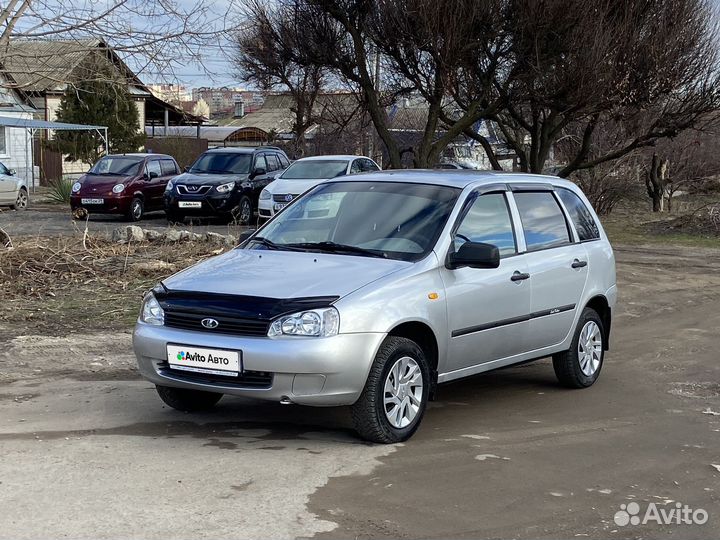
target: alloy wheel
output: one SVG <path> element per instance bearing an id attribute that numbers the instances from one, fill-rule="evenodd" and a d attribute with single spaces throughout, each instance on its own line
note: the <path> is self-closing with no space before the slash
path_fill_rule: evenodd
<path id="1" fill-rule="evenodd" d="M 22 209 L 26 208 L 28 201 L 28 197 L 27 193 L 23 190 L 21 189 L 18 194 L 18 196 L 15 205 L 16 209 Z"/>
<path id="2" fill-rule="evenodd" d="M 396 361 L 388 373 L 384 387 L 384 408 L 387 419 L 394 428 L 401 429 L 411 424 L 419 412 L 421 407 L 423 396 L 423 380 L 421 368 L 414 359 L 408 356 L 404 356 Z"/>
<path id="3" fill-rule="evenodd" d="M 597 323 L 593 321 L 588 321 L 582 328 L 578 342 L 578 358 L 583 374 L 589 377 L 593 375 L 599 367 L 602 355 L 602 333 Z"/>

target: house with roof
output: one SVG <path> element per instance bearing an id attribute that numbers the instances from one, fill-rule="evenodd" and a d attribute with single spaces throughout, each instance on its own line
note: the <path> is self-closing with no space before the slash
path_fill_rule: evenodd
<path id="1" fill-rule="evenodd" d="M 17 175 L 29 182 L 32 177 L 32 157 L 31 146 L 32 142 L 26 130 L 14 129 L 0 125 L 0 162 L 9 169 L 14 169 Z M 5 74 L 0 73 L 0 118 L 6 118 L 24 120 L 31 120 L 36 110 L 27 95 L 23 92 L 13 87 L 15 82 Z"/>
<path id="2" fill-rule="evenodd" d="M 155 95 L 125 63 L 111 47 L 101 40 L 94 39 L 80 40 L 12 40 L 7 49 L 0 54 L 0 73 L 7 75 L 13 80 L 16 88 L 28 95 L 36 109 L 35 118 L 50 121 L 55 121 L 61 98 L 68 87 L 84 78 L 98 61 L 106 62 L 116 74 L 116 79 L 125 81 L 138 109 L 141 130 L 150 125 L 176 125 L 201 121 L 196 117 Z"/>

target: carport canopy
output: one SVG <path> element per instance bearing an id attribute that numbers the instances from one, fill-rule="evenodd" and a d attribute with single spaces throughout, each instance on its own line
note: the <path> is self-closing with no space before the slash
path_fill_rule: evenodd
<path id="1" fill-rule="evenodd" d="M 108 153 L 108 130 L 107 126 L 77 124 L 40 120 L 0 116 L 0 127 L 4 127 L 26 129 L 31 139 L 33 138 L 36 131 L 42 129 L 49 129 L 59 131 L 96 131 L 103 141 L 105 152 Z M 33 192 L 35 187 L 35 180 L 34 169 L 31 165 L 32 182 Z M 33 149 L 30 143 L 30 153 L 32 154 Z"/>

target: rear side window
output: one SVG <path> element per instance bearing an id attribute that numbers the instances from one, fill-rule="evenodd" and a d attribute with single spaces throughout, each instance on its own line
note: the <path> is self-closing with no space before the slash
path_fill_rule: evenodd
<path id="1" fill-rule="evenodd" d="M 556 192 L 565 206 L 575 226 L 580 241 L 594 240 L 600 238 L 600 234 L 599 229 L 590 211 L 577 194 L 565 188 L 559 188 Z"/>
<path id="2" fill-rule="evenodd" d="M 362 159 L 361 162 L 361 167 L 362 171 L 367 172 L 371 172 L 379 170 L 379 169 L 375 163 L 369 159 Z"/>
<path id="3" fill-rule="evenodd" d="M 570 238 L 567 224 L 558 202 L 552 192 L 515 192 L 514 196 L 520 215 L 528 251 L 532 251 L 554 247 L 570 243 Z"/>
<path id="4" fill-rule="evenodd" d="M 178 173 L 177 167 L 174 161 L 168 159 L 159 160 L 160 162 L 163 176 L 173 175 Z"/>
<path id="5" fill-rule="evenodd" d="M 468 241 L 485 243 L 495 245 L 499 250 L 501 256 L 516 254 L 516 243 L 509 210 L 504 193 L 493 193 L 479 196 L 472 203 L 456 232 L 454 237 L 456 252 L 463 243 Z"/>
<path id="6" fill-rule="evenodd" d="M 283 169 L 287 168 L 290 164 L 289 160 L 282 154 L 277 154 L 278 158 L 279 158 L 282 169 Z"/>

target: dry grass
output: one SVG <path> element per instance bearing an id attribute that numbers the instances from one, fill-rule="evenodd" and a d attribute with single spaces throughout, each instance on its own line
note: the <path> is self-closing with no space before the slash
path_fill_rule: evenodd
<path id="1" fill-rule="evenodd" d="M 101 329 L 129 330 L 137 314 L 143 293 L 163 278 L 199 260 L 221 253 L 225 249 L 202 242 L 192 243 L 130 243 L 125 245 L 115 244 L 101 238 L 84 235 L 80 237 L 35 238 L 14 240 L 14 249 L 0 249 L 0 329 L 0 333 L 26 332 L 31 325 L 36 332 L 52 332 L 58 335 L 74 332 Z"/>

